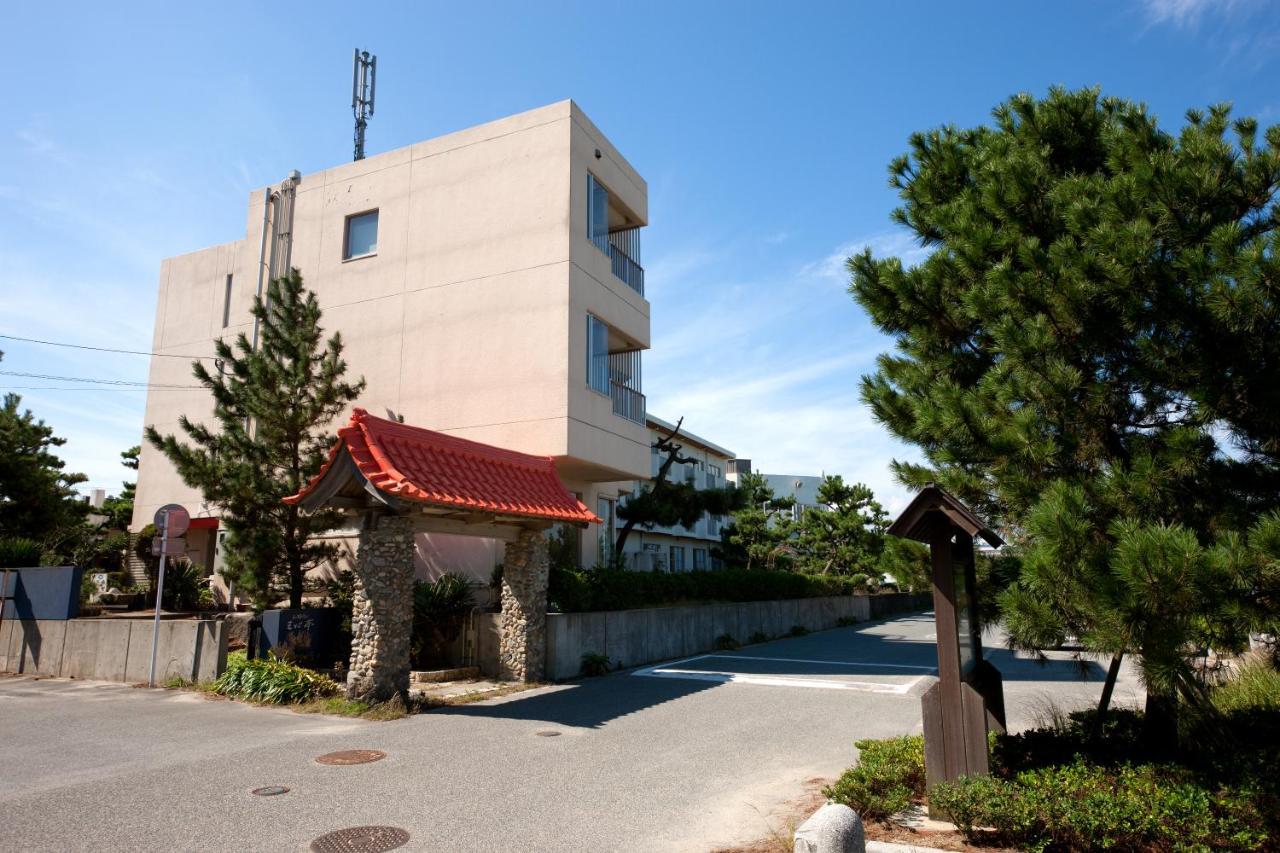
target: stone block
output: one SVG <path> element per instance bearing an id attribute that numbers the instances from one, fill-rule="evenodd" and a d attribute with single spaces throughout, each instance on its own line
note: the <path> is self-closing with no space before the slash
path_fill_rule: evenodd
<path id="1" fill-rule="evenodd" d="M 859 816 L 849 806 L 827 803 L 797 828 L 794 837 L 794 853 L 865 853 L 866 849 L 864 829 Z"/>

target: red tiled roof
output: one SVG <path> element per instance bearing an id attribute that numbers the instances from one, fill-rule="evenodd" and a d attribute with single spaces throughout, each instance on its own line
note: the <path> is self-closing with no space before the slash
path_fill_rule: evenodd
<path id="1" fill-rule="evenodd" d="M 298 503 L 323 480 L 344 448 L 364 477 L 379 491 L 399 499 L 472 512 L 525 517 L 582 524 L 601 521 L 564 487 L 550 457 L 533 456 L 373 416 L 362 409 L 355 409 L 347 426 L 341 428 L 324 469 L 298 494 L 284 499 L 288 503 Z"/>

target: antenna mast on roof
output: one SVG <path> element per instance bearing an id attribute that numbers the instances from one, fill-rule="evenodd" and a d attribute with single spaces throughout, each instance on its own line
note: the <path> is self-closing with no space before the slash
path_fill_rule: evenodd
<path id="1" fill-rule="evenodd" d="M 352 108 L 355 119 L 354 148 L 354 160 L 358 161 L 364 158 L 365 132 L 368 118 L 373 116 L 376 84 L 376 56 L 356 48 L 354 52 L 352 95 Z"/>

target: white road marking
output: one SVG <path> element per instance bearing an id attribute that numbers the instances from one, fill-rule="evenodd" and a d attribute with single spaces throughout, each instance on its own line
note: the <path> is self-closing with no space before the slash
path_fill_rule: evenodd
<path id="1" fill-rule="evenodd" d="M 932 673 L 937 667 L 914 665 L 865 662 L 859 661 L 855 662 L 824 660 L 782 658 L 728 654 L 718 655 L 708 654 L 700 657 L 719 657 L 727 659 L 734 659 L 784 662 L 857 667 L 868 667 L 906 669 L 917 670 Z"/>
<path id="2" fill-rule="evenodd" d="M 710 658 L 755 660 L 853 666 L 875 666 L 892 667 L 896 665 L 763 657 L 753 656 L 704 654 L 672 662 L 643 668 L 633 671 L 632 675 L 638 676 L 710 681 L 721 683 L 739 683 L 769 686 L 802 687 L 822 689 L 850 690 L 882 694 L 905 695 L 928 675 L 920 675 L 903 684 L 822 679 L 803 676 L 769 675 L 742 673 L 724 670 L 682 669 L 679 665 Z M 932 672 L 934 668 L 917 666 L 902 667 Z"/>

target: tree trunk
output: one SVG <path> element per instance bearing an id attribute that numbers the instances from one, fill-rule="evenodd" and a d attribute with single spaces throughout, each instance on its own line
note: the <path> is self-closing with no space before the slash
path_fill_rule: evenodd
<path id="1" fill-rule="evenodd" d="M 1176 752 L 1178 743 L 1178 701 L 1176 695 L 1166 695 L 1154 693 L 1149 690 L 1145 704 L 1144 736 L 1153 752 L 1157 754 L 1169 754 Z"/>
<path id="2" fill-rule="evenodd" d="M 1101 725 L 1101 718 L 1107 713 L 1118 676 L 1124 652 L 1114 653 L 1109 666 L 1097 710 L 1098 721 Z"/>

